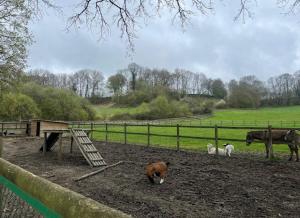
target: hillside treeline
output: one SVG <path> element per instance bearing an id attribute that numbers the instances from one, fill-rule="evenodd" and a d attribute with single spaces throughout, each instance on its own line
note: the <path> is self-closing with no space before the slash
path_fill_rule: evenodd
<path id="1" fill-rule="evenodd" d="M 99 71 L 91 70 L 82 70 L 69 74 L 55 74 L 45 70 L 34 70 L 27 73 L 28 79 L 38 84 L 60 88 L 66 88 L 76 93 L 80 96 L 87 98 L 95 103 L 99 102 L 106 96 L 112 96 L 114 102 L 123 105 L 137 106 L 144 102 L 149 102 L 160 95 L 164 95 L 178 100 L 188 96 L 202 96 L 219 99 L 224 99 L 227 107 L 242 108 L 256 108 L 262 106 L 270 106 L 279 105 L 284 106 L 300 104 L 300 70 L 292 74 L 287 73 L 274 77 L 270 77 L 267 81 L 263 81 L 252 75 L 242 77 L 238 80 L 232 80 L 226 83 L 220 79 L 213 79 L 208 77 L 202 73 L 196 73 L 182 69 L 176 69 L 172 72 L 165 69 L 151 69 L 132 63 L 126 68 L 120 70 L 113 75 L 107 78 Z"/>

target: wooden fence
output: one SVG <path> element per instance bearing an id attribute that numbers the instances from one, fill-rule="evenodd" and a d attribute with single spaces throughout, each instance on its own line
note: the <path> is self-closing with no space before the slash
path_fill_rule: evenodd
<path id="1" fill-rule="evenodd" d="M 29 122 L 25 121 L 15 121 L 13 122 L 0 122 L 0 135 L 7 135 L 11 134 L 16 135 L 26 135 L 27 132 L 28 134 Z"/>
<path id="2" fill-rule="evenodd" d="M 131 124 L 145 124 L 168 125 L 177 125 L 175 124 L 202 126 L 227 126 L 240 127 L 238 126 L 247 127 L 249 126 L 254 127 L 265 127 L 270 125 L 275 128 L 295 128 L 299 127 L 300 129 L 300 121 L 294 121 L 278 120 L 274 121 L 266 120 L 206 120 L 194 118 L 188 118 L 185 120 L 176 118 L 173 119 L 168 119 L 148 121 L 112 121 L 106 122 L 102 121 L 98 122 L 93 122 L 96 124 L 103 124 L 107 123 L 112 124 L 118 124 L 122 123 L 122 124 L 126 123 Z M 88 125 L 92 123 L 92 121 L 70 121 L 69 123 L 73 125 Z"/>
<path id="3" fill-rule="evenodd" d="M 269 135 L 271 135 L 273 130 L 277 130 L 284 129 L 282 130 L 292 129 L 299 130 L 300 128 L 296 128 L 292 127 L 286 128 L 276 127 L 274 128 L 270 125 L 264 127 L 254 126 L 220 126 L 216 125 L 212 126 L 208 125 L 209 126 L 200 125 L 202 126 L 190 125 L 182 125 L 178 124 L 174 125 L 160 124 L 154 124 L 146 123 L 148 124 L 134 123 L 111 123 L 83 122 L 81 123 L 78 122 L 74 123 L 70 123 L 70 127 L 73 127 L 87 129 L 91 131 L 91 137 L 93 137 L 93 133 L 100 133 L 104 134 L 104 140 L 107 144 L 109 134 L 116 134 L 123 135 L 123 143 L 126 144 L 128 143 L 128 136 L 131 135 L 142 136 L 146 137 L 146 145 L 148 146 L 152 145 L 151 141 L 151 137 L 165 137 L 172 138 L 176 140 L 176 150 L 180 151 L 181 147 L 181 139 L 206 140 L 213 141 L 218 151 L 219 141 L 236 142 L 246 142 L 246 134 L 244 139 L 239 138 L 223 137 L 219 135 L 219 131 L 223 129 L 232 130 L 267 130 Z M 214 136 L 204 136 L 200 134 L 196 136 L 192 135 L 180 134 L 185 129 L 210 129 L 214 132 Z M 156 127 L 161 128 L 170 128 L 176 130 L 176 134 L 167 134 L 153 133 L 151 130 Z M 142 127 L 147 130 L 144 132 L 138 132 L 128 131 L 128 127 Z M 118 130 L 112 130 L 116 127 L 118 127 Z M 271 142 L 268 143 L 271 145 Z M 272 149 L 272 146 L 269 147 Z"/>

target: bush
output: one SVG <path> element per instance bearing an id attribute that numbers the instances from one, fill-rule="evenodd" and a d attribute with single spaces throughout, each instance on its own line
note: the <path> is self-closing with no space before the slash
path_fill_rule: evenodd
<path id="1" fill-rule="evenodd" d="M 191 112 L 196 115 L 201 114 L 211 113 L 213 111 L 214 105 L 214 101 L 212 100 L 205 100 L 198 98 L 192 98 L 186 97 L 188 98 L 184 98 L 182 101 L 188 104 L 188 108 L 189 107 Z"/>
<path id="2" fill-rule="evenodd" d="M 71 91 L 67 90 L 54 88 L 50 87 L 44 87 L 37 85 L 33 83 L 28 83 L 30 84 L 26 84 L 21 88 L 22 92 L 31 97 L 36 103 L 41 112 L 41 119 L 62 120 L 93 120 L 95 117 L 95 112 L 91 106 L 91 105 L 87 100 L 80 97 Z"/>
<path id="3" fill-rule="evenodd" d="M 221 99 L 220 101 L 216 102 L 214 106 L 215 106 L 215 108 L 219 109 L 223 109 L 227 108 L 227 104 L 225 100 Z"/>
<path id="4" fill-rule="evenodd" d="M 40 111 L 35 103 L 32 98 L 23 94 L 17 93 L 10 93 L 3 95 L 3 96 L 0 102 L 0 116 L 1 120 L 20 120 L 36 118 L 40 115 Z"/>
<path id="5" fill-rule="evenodd" d="M 208 101 L 210 100 L 206 101 L 205 101 L 202 106 L 203 107 L 202 114 L 212 113 L 213 111 L 214 106 L 214 102 L 212 101 Z"/>
<path id="6" fill-rule="evenodd" d="M 174 101 L 170 102 L 168 100 L 165 96 L 159 96 L 156 98 L 148 104 L 146 104 L 146 103 L 142 105 L 143 109 L 142 108 L 141 112 L 136 115 L 136 119 L 143 119 L 141 120 L 150 119 L 148 120 L 154 119 L 158 119 L 184 116 L 191 115 L 191 113 L 189 109 L 187 104 L 183 102 Z"/>

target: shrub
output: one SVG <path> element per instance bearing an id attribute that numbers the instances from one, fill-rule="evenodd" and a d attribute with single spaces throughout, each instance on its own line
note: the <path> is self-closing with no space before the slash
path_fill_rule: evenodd
<path id="1" fill-rule="evenodd" d="M 223 109 L 227 107 L 227 104 L 225 100 L 221 99 L 220 101 L 216 102 L 214 106 L 215 106 L 215 108 L 219 109 Z"/>
<path id="2" fill-rule="evenodd" d="M 41 119 L 62 120 L 93 120 L 95 117 L 95 112 L 91 106 L 91 105 L 87 100 L 80 97 L 71 91 L 63 89 L 59 89 L 50 87 L 44 87 L 37 85 L 33 83 L 29 83 L 24 85 L 21 89 L 21 91 L 32 98 L 36 103 L 41 112 Z"/>
<path id="3" fill-rule="evenodd" d="M 1 120 L 19 120 L 30 119 L 38 117 L 40 115 L 40 111 L 35 103 L 32 98 L 23 94 L 17 93 L 10 93 L 3 95 L 3 96 L 0 102 L 0 116 Z"/>
<path id="4" fill-rule="evenodd" d="M 142 90 L 139 90 L 131 92 L 126 95 L 122 96 L 114 96 L 113 99 L 114 102 L 121 105 L 136 106 L 137 106 L 143 103 L 144 102 L 150 102 L 152 98 L 152 97 L 149 93 L 149 92 Z"/>
<path id="5" fill-rule="evenodd" d="M 141 105 L 142 109 L 141 112 L 137 113 L 136 118 L 137 119 L 143 119 L 141 120 L 150 119 L 158 119 L 175 117 L 186 116 L 191 114 L 187 104 L 183 102 L 175 101 L 169 102 L 167 98 L 164 96 L 159 96 L 156 98 L 148 104 L 144 103 L 146 104 Z"/>
<path id="6" fill-rule="evenodd" d="M 184 98 L 182 101 L 188 104 L 188 108 L 189 107 L 191 112 L 196 115 L 199 114 L 211 113 L 213 111 L 214 105 L 214 101 L 205 99 L 207 100 L 205 100 L 200 98 L 192 98 L 186 97 L 188 98 Z"/>
<path id="7" fill-rule="evenodd" d="M 214 102 L 212 101 L 207 100 L 209 101 L 205 101 L 202 106 L 203 108 L 202 112 L 203 114 L 212 113 L 214 106 Z"/>

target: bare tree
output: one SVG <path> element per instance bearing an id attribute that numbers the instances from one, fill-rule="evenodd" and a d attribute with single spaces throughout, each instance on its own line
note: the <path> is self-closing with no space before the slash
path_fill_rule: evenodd
<path id="1" fill-rule="evenodd" d="M 138 78 L 136 78 L 140 71 L 142 71 L 142 66 L 141 68 L 138 64 L 134 63 L 132 63 L 128 65 L 128 71 L 130 72 L 131 76 L 131 89 L 134 91 L 136 88 L 136 79 Z"/>
<path id="2" fill-rule="evenodd" d="M 200 14 L 205 15 L 214 10 L 215 6 L 220 1 L 216 0 L 139 0 L 135 1 L 121 0 L 82 0 L 77 6 L 77 11 L 73 16 L 69 18 L 69 26 L 87 24 L 92 27 L 95 26 L 99 29 L 101 37 L 108 34 L 112 25 L 116 25 L 121 31 L 121 37 L 126 37 L 128 43 L 130 48 L 133 49 L 134 45 L 133 41 L 136 36 L 136 28 L 139 21 L 146 18 L 150 18 L 161 13 L 164 13 L 169 10 L 174 21 L 179 20 L 179 22 L 183 27 L 193 15 Z M 237 12 L 234 16 L 235 21 L 240 18 L 244 21 L 248 17 L 252 17 L 253 5 L 258 4 L 258 0 L 237 0 L 238 4 Z M 274 0 L 275 4 L 282 8 L 284 8 L 287 13 L 294 13 L 299 8 L 300 0 Z M 228 4 L 233 3 L 227 0 Z"/>

